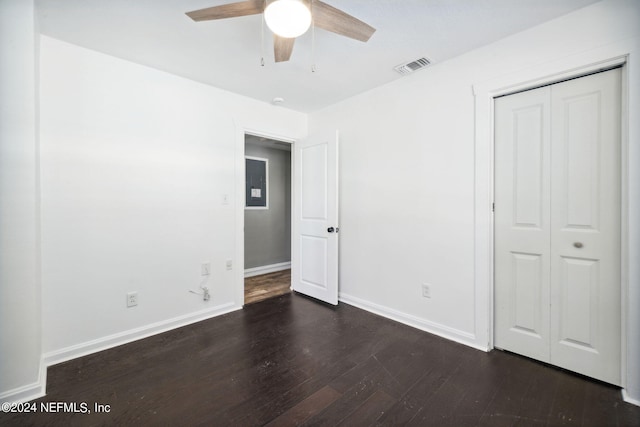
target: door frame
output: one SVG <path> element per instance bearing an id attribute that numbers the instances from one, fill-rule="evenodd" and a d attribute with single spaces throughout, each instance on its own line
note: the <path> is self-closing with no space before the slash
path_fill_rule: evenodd
<path id="1" fill-rule="evenodd" d="M 237 307 L 244 307 L 244 257 L 245 249 L 244 245 L 245 209 L 245 134 L 266 138 L 283 142 L 290 143 L 292 151 L 291 162 L 291 175 L 294 176 L 295 164 L 293 153 L 297 139 L 291 136 L 273 133 L 248 127 L 236 125 L 235 173 L 235 245 L 235 251 L 233 273 L 234 271 L 234 302 Z M 296 202 L 293 179 L 291 182 L 292 235 L 293 238 L 294 225 L 293 220 L 293 208 Z"/>
<path id="2" fill-rule="evenodd" d="M 494 221 L 492 207 L 494 196 L 494 97 L 501 96 L 577 77 L 622 65 L 621 108 L 621 287 L 621 382 L 623 388 L 637 389 L 640 385 L 633 374 L 640 367 L 631 360 L 639 358 L 638 344 L 633 338 L 639 330 L 640 306 L 626 304 L 640 295 L 640 270 L 629 264 L 630 255 L 637 256 L 640 245 L 640 238 L 631 234 L 630 218 L 640 218 L 640 209 L 637 191 L 630 193 L 629 182 L 639 182 L 640 152 L 637 148 L 633 149 L 631 142 L 640 145 L 640 126 L 628 119 L 640 110 L 640 100 L 637 95 L 640 91 L 640 67 L 634 62 L 640 52 L 640 46 L 628 40 L 611 44 L 576 55 L 559 59 L 473 85 L 475 100 L 475 205 L 474 209 L 475 331 L 476 344 L 489 351 L 494 348 Z M 624 399 L 637 404 L 637 400 L 628 397 L 623 390 Z M 629 343 L 634 354 L 627 355 Z M 627 363 L 634 363 L 630 368 Z"/>

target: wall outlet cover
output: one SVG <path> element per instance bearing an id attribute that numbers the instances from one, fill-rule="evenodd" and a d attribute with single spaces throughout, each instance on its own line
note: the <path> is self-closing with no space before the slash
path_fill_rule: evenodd
<path id="1" fill-rule="evenodd" d="M 430 287 L 430 285 L 426 284 L 422 284 L 422 296 L 426 298 L 431 298 Z"/>
<path id="2" fill-rule="evenodd" d="M 131 307 L 139 305 L 138 304 L 138 293 L 136 292 L 131 292 L 127 293 L 127 307 Z"/>

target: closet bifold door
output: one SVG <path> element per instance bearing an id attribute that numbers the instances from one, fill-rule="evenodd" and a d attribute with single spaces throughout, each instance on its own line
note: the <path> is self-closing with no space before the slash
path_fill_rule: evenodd
<path id="1" fill-rule="evenodd" d="M 495 346 L 580 373 L 613 384 L 620 385 L 621 348 L 620 251 L 620 176 L 620 100 L 621 70 L 615 69 L 495 99 L 495 185 L 494 244 Z"/>

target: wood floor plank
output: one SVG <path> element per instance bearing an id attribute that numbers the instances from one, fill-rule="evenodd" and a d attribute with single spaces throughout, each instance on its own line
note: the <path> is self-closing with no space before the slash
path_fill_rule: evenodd
<path id="1" fill-rule="evenodd" d="M 330 425 L 441 426 L 509 425 L 640 426 L 640 408 L 621 401 L 619 389 L 511 354 L 496 351 L 484 353 L 341 303 L 335 308 L 295 294 L 287 294 L 247 306 L 238 311 L 53 366 L 48 369 L 47 396 L 32 402 L 38 405 L 50 402 L 100 404 L 110 405 L 110 412 L 85 414 L 66 411 L 55 413 L 0 413 L 0 426 L 169 425 L 222 425 L 250 427 L 273 423 L 325 426 Z"/>
<path id="2" fill-rule="evenodd" d="M 612 420 L 606 424 L 608 425 L 620 427 L 636 427 L 640 426 L 640 415 L 638 412 L 639 407 L 626 403 L 619 404 L 617 399 L 613 404 L 616 409 L 616 419 L 615 425 Z"/>
<path id="3" fill-rule="evenodd" d="M 616 407 L 614 403 L 618 398 L 619 390 L 615 387 L 606 384 L 593 382 L 586 385 L 585 390 L 585 398 L 584 411 L 582 415 L 583 426 L 588 427 L 592 427 L 605 426 L 613 421 L 617 419 Z M 640 424 L 640 418 L 636 421 Z"/>
<path id="4" fill-rule="evenodd" d="M 352 361 L 344 360 L 340 360 L 318 370 L 309 380 L 304 382 L 284 393 L 274 396 L 273 399 L 254 411 L 257 421 L 257 425 L 263 425 L 276 418 L 308 397 L 315 393 L 329 382 L 330 380 L 339 376 L 353 367 Z"/>
<path id="5" fill-rule="evenodd" d="M 420 414 L 424 407 L 428 408 L 432 397 L 451 377 L 467 359 L 472 354 L 463 350 L 463 346 L 438 338 L 434 340 L 430 336 L 418 344 L 421 348 L 426 345 L 431 350 L 426 352 L 421 365 L 417 367 L 416 372 L 417 381 L 376 423 L 381 426 L 391 426 L 404 425 L 415 419 L 414 423 L 423 418 L 424 412 Z"/>
<path id="6" fill-rule="evenodd" d="M 342 420 L 355 410 L 380 388 L 380 383 L 384 381 L 386 375 L 374 359 L 372 357 L 364 363 L 356 367 L 335 381 L 330 382 L 330 386 L 341 393 L 341 397 L 318 414 L 310 419 L 302 425 L 306 427 L 336 425 Z"/>
<path id="7" fill-rule="evenodd" d="M 479 426 L 511 426 L 521 417 L 520 412 L 524 404 L 525 391 L 529 390 L 534 380 L 532 373 L 535 366 L 535 362 L 526 360 L 527 364 L 525 366 L 521 362 L 526 361 L 514 355 L 504 354 L 496 354 L 502 358 L 501 369 L 504 380 L 500 385 L 494 397 L 480 420 Z"/>
<path id="8" fill-rule="evenodd" d="M 422 406 L 422 410 L 406 425 L 411 426 L 436 426 L 451 425 L 451 419 L 456 413 L 454 412 L 464 398 L 466 389 L 469 384 L 469 377 L 478 367 L 471 363 L 472 358 L 472 354 L 467 354 L 463 361 L 459 364 L 455 370 L 451 371 L 440 387 L 436 389 L 429 399 L 425 400 Z M 474 424 L 480 419 L 480 416 L 476 416 Z"/>
<path id="9" fill-rule="evenodd" d="M 431 361 L 432 351 L 429 346 L 423 346 L 418 344 L 417 339 L 395 336 L 395 338 L 388 346 L 375 353 L 374 357 L 395 380 L 397 383 L 401 393 L 404 394 L 414 385 L 419 378 L 416 374 L 427 367 Z"/>
<path id="10" fill-rule="evenodd" d="M 586 388 L 586 382 L 582 380 L 579 376 L 571 375 L 563 375 L 560 379 L 549 418 L 548 423 L 552 425 L 582 425 L 583 418 L 586 400 L 585 398 Z"/>
<path id="11" fill-rule="evenodd" d="M 245 278 L 244 285 L 245 305 L 251 304 L 282 295 L 286 294 L 291 292 L 291 269 Z"/>
<path id="12" fill-rule="evenodd" d="M 329 386 L 325 386 L 317 392 L 307 398 L 286 412 L 267 424 L 268 427 L 286 427 L 295 425 L 299 425 L 319 412 L 328 406 L 341 396 L 341 394 Z"/>
<path id="13" fill-rule="evenodd" d="M 548 420 L 558 388 L 559 381 L 565 372 L 541 363 L 532 362 L 532 369 L 531 374 L 532 380 L 530 386 L 524 393 L 522 399 L 522 405 L 519 414 L 523 419 L 530 420 L 530 424 L 540 424 L 532 420 L 537 420 L 546 424 Z M 509 355 L 512 357 L 520 358 L 522 356 Z M 530 361 L 525 358 L 522 360 Z"/>
<path id="14" fill-rule="evenodd" d="M 474 368 L 461 371 L 461 375 L 467 376 L 464 378 L 458 378 L 465 383 L 462 399 L 452 411 L 452 415 L 459 417 L 466 417 L 466 422 L 473 417 L 481 418 L 484 414 L 502 385 L 506 378 L 504 374 L 504 353 L 496 351 L 489 355 L 479 354 L 473 354 L 466 365 Z"/>
<path id="15" fill-rule="evenodd" d="M 384 414 L 386 410 L 392 406 L 397 400 L 381 390 L 377 390 L 363 403 L 354 411 L 352 412 L 339 423 L 338 426 L 367 426 L 371 425 Z"/>

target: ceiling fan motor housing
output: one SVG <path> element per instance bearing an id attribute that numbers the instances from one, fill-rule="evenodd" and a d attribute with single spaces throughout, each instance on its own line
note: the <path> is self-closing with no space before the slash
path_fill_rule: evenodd
<path id="1" fill-rule="evenodd" d="M 309 28 L 311 24 L 311 12 L 305 3 L 301 0 L 276 0 L 268 5 L 264 12 L 265 21 L 270 30 L 280 37 L 289 38 L 295 38 L 305 33 Z"/>

